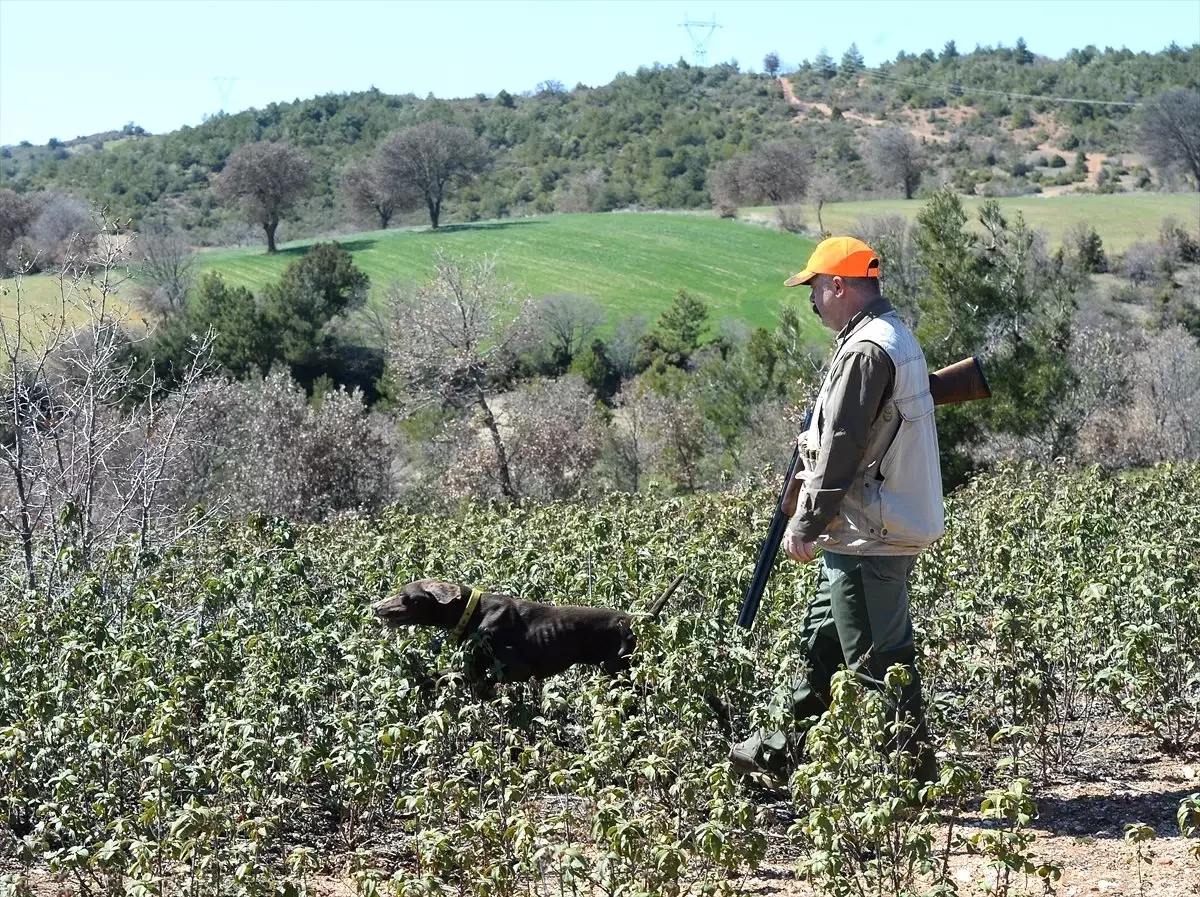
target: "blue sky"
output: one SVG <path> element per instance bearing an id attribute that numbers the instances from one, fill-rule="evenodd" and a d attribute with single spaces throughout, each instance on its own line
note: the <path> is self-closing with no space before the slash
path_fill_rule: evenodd
<path id="1" fill-rule="evenodd" d="M 837 59 L 853 40 L 871 64 L 955 40 L 962 51 L 978 44 L 1011 46 L 1022 35 L 1034 52 L 1058 58 L 1071 48 L 1089 44 L 1155 51 L 1174 40 L 1184 47 L 1200 41 L 1199 0 L 868 0 L 765 2 L 647 0 L 527 2 L 414 2 L 298 0 L 124 0 L 0 0 L 0 144 L 70 138 L 135 123 L 157 133 L 196 123 L 222 106 L 215 77 L 233 77 L 228 112 L 320 94 L 377 87 L 387 92 L 448 97 L 531 89 L 542 80 L 595 85 L 644 64 L 691 59 L 692 47 L 681 21 L 715 19 L 719 25 L 708 47 L 709 62 L 737 59 L 744 68 L 760 68 L 763 54 L 775 49 L 786 64 L 815 56 L 823 48 Z"/>

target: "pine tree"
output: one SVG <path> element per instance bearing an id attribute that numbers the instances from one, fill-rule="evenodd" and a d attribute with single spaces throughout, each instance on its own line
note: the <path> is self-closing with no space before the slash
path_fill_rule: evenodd
<path id="1" fill-rule="evenodd" d="M 830 79 L 836 76 L 837 72 L 837 68 L 835 62 L 827 53 L 823 47 L 814 61 L 814 67 L 825 79 Z"/>
<path id="2" fill-rule="evenodd" d="M 1018 65 L 1028 65 L 1032 63 L 1034 59 L 1033 54 L 1028 49 L 1025 40 L 1019 37 L 1016 43 L 1014 58 Z"/>
<path id="3" fill-rule="evenodd" d="M 852 43 L 843 55 L 840 66 L 840 70 L 842 74 L 848 77 L 864 69 L 865 65 L 865 59 L 857 47 L 856 43 Z"/>

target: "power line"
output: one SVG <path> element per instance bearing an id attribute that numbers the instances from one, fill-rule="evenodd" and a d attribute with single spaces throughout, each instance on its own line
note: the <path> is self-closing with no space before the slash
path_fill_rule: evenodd
<path id="1" fill-rule="evenodd" d="M 224 113 L 234 86 L 238 78 L 235 76 L 214 76 L 213 80 L 216 85 L 221 101 L 220 112 Z"/>
<path id="2" fill-rule="evenodd" d="M 1140 107 L 1142 103 L 1121 101 L 1084 99 L 1051 95 L 1036 95 L 988 89 L 955 84 L 924 81 L 907 78 L 876 70 L 865 69 L 865 75 L 888 83 L 903 84 L 927 88 L 938 89 L 956 96 L 971 93 L 1018 99 L 1023 99 L 1071 104 L 1129 107 L 1133 108 Z"/>
<path id="3" fill-rule="evenodd" d="M 714 14 L 711 20 L 707 22 L 688 19 L 685 12 L 685 21 L 678 26 L 683 27 L 693 42 L 693 59 L 696 65 L 702 67 L 706 65 L 707 57 L 707 44 L 712 37 L 716 29 L 723 26 L 718 25 Z"/>

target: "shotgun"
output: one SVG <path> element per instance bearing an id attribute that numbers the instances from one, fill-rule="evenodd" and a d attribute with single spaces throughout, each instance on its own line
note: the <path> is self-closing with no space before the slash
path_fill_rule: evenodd
<path id="1" fill-rule="evenodd" d="M 737 625 L 746 629 L 751 628 L 768 581 L 778 549 L 788 522 L 795 512 L 800 488 L 796 473 L 801 462 L 799 443 L 797 443 L 772 517 L 767 536 L 759 552 L 753 574 L 744 597 L 737 620 Z M 991 392 L 979 358 L 972 356 L 929 374 L 929 385 L 935 406 L 961 403 L 991 397 Z M 805 415 L 802 431 L 806 431 L 810 425 L 812 412 L 811 408 Z"/>

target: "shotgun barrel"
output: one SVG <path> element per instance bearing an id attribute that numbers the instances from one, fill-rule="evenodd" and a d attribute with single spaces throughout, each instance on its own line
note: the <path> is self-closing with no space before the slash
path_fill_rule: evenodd
<path id="1" fill-rule="evenodd" d="M 772 518 L 766 538 L 760 549 L 750 583 L 746 590 L 736 624 L 746 630 L 752 627 L 789 519 L 794 515 L 799 493 L 799 482 L 796 478 L 800 457 L 799 443 L 797 443 Z M 935 405 L 957 404 L 991 397 L 991 392 L 979 358 L 972 356 L 929 374 L 929 386 Z M 806 414 L 802 430 L 806 431 L 810 425 L 812 412 L 811 408 Z"/>
<path id="2" fill-rule="evenodd" d="M 744 597 L 736 625 L 746 629 L 751 628 L 774 563 L 783 534 L 791 515 L 784 510 L 785 499 L 790 489 L 795 494 L 795 478 L 800 463 L 800 448 L 797 442 L 769 527 L 767 536 L 759 551 L 752 577 Z M 804 429 L 808 428 L 811 418 L 811 409 L 805 416 Z M 793 496 L 791 504 L 794 514 L 795 500 Z"/>

